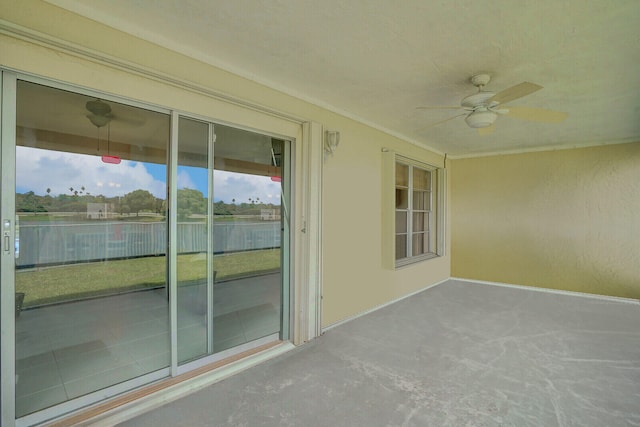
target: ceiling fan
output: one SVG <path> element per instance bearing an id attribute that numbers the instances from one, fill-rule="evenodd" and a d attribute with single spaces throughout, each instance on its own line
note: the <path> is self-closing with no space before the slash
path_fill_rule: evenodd
<path id="1" fill-rule="evenodd" d="M 103 101 L 98 99 L 88 101 L 85 105 L 86 108 L 91 114 L 86 115 L 92 124 L 99 128 L 104 126 L 108 124 L 113 118 L 112 112 L 110 105 Z"/>
<path id="2" fill-rule="evenodd" d="M 93 125 L 99 128 L 103 127 L 110 123 L 112 120 L 116 120 L 130 124 L 130 125 L 139 126 L 143 125 L 145 121 L 142 117 L 123 117 L 114 115 L 110 105 L 100 99 L 86 101 L 85 108 L 90 114 L 85 115 Z"/>
<path id="3" fill-rule="evenodd" d="M 86 108 L 91 114 L 86 115 L 90 122 L 99 129 L 109 124 L 114 117 L 111 112 L 112 111 L 110 105 L 99 99 L 88 101 L 85 105 Z M 110 126 L 108 127 L 107 146 L 107 154 L 103 154 L 101 158 L 104 163 L 115 164 L 120 164 L 122 159 L 118 156 L 110 154 Z M 100 131 L 98 129 L 98 153 L 100 150 L 100 139 L 99 135 Z"/>
<path id="4" fill-rule="evenodd" d="M 498 115 L 503 115 L 524 120 L 547 123 L 560 123 L 568 117 L 568 113 L 536 108 L 515 106 L 503 107 L 504 104 L 538 91 L 544 87 L 534 83 L 524 82 L 506 89 L 497 93 L 483 90 L 485 86 L 489 83 L 491 76 L 487 74 L 479 74 L 471 77 L 472 84 L 478 88 L 477 92 L 462 99 L 460 106 L 428 107 L 417 107 L 421 109 L 458 109 L 465 110 L 465 112 L 427 126 L 432 127 L 463 116 L 468 126 L 472 128 L 477 128 L 480 134 L 491 134 L 494 130 L 494 123 Z"/>

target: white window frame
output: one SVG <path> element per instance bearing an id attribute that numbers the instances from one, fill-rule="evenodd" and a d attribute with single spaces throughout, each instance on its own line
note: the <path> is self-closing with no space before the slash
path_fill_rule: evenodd
<path id="1" fill-rule="evenodd" d="M 383 151 L 383 235 L 383 263 L 387 268 L 394 269 L 414 264 L 431 259 L 445 256 L 445 221 L 446 169 L 389 151 Z M 429 252 L 417 255 L 412 255 L 413 215 L 413 175 L 412 171 L 414 167 L 431 172 L 431 213 L 434 217 L 429 231 L 435 238 L 435 242 Z M 406 234 L 407 256 L 396 260 L 396 238 L 397 234 L 396 223 L 396 169 L 397 163 L 409 166 L 409 180 L 407 188 L 407 194 L 408 200 L 406 209 L 401 209 L 407 211 L 407 225 Z"/>

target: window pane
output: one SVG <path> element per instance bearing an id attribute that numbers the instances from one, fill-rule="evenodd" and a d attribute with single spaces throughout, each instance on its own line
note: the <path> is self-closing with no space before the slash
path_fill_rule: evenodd
<path id="1" fill-rule="evenodd" d="M 408 169 L 409 169 L 408 165 L 405 165 L 400 163 L 396 163 L 396 186 L 400 186 L 407 187 L 408 185 L 408 178 L 409 174 Z"/>
<path id="2" fill-rule="evenodd" d="M 429 214 L 424 212 L 413 212 L 413 232 L 419 232 L 424 231 L 429 229 L 428 224 L 428 220 Z"/>
<path id="3" fill-rule="evenodd" d="M 396 188 L 396 206 L 395 204 L 396 209 L 404 209 L 408 208 L 408 191 L 409 190 Z"/>
<path id="4" fill-rule="evenodd" d="M 426 170 L 420 169 L 416 167 L 413 167 L 413 185 L 414 189 L 429 190 L 431 189 L 431 172 Z"/>
<path id="5" fill-rule="evenodd" d="M 426 235 L 426 239 L 425 241 L 427 245 L 428 243 L 427 251 L 425 252 L 432 253 L 436 253 L 436 233 L 434 232 L 427 232 Z"/>
<path id="6" fill-rule="evenodd" d="M 396 235 L 396 260 L 400 259 L 405 258 L 407 257 L 407 253 L 406 249 L 407 243 L 407 235 L 402 234 L 400 235 Z"/>
<path id="7" fill-rule="evenodd" d="M 413 233 L 412 251 L 412 255 L 415 256 L 427 253 L 428 249 L 427 234 L 425 233 Z"/>
<path id="8" fill-rule="evenodd" d="M 407 212 L 405 211 L 396 211 L 396 233 L 406 233 L 407 231 Z"/>
<path id="9" fill-rule="evenodd" d="M 426 191 L 413 191 L 413 210 L 431 210 L 430 201 L 430 197 L 431 193 Z"/>

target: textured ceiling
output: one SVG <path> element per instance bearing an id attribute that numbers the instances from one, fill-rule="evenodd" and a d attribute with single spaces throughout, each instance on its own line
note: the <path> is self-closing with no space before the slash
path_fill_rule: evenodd
<path id="1" fill-rule="evenodd" d="M 522 1 L 506 0 L 405 0 L 393 2 L 386 0 L 240 0 L 230 1 L 190 0 L 49 0 L 55 4 L 118 29 L 181 52 L 362 121 L 396 135 L 453 156 L 463 156 L 545 148 L 640 141 L 640 2 L 636 0 L 551 0 Z M 568 120 L 560 124 L 533 123 L 499 115 L 494 134 L 481 136 L 460 118 L 432 127 L 428 126 L 459 113 L 453 110 L 419 110 L 419 106 L 459 105 L 461 99 L 477 90 L 469 81 L 471 75 L 485 71 L 493 76 L 486 90 L 499 91 L 523 81 L 535 82 L 545 88 L 511 104 L 569 112 Z"/>

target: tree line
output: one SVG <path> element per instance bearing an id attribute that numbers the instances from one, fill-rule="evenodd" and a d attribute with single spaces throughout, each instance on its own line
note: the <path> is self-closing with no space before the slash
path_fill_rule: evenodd
<path id="1" fill-rule="evenodd" d="M 87 207 L 89 203 L 107 204 L 111 213 L 134 215 L 146 212 L 158 214 L 164 214 L 167 209 L 166 200 L 156 197 L 148 191 L 140 189 L 127 193 L 122 196 L 108 197 L 101 195 L 94 195 L 86 192 L 84 186 L 77 189 L 70 187 L 70 193 L 51 196 L 51 190 L 47 189 L 47 195 L 38 195 L 31 191 L 23 193 L 16 193 L 16 211 L 37 213 L 60 212 L 81 214 L 87 212 Z M 193 189 L 177 189 L 177 214 L 180 219 L 188 219 L 194 215 L 207 215 L 208 200 L 201 191 Z M 237 201 L 233 199 L 231 204 L 219 201 L 213 203 L 213 214 L 218 215 L 260 215 L 262 209 L 280 209 L 277 205 L 261 202 L 258 196 L 244 201 Z"/>

